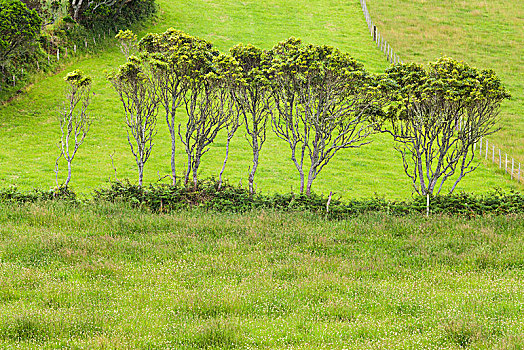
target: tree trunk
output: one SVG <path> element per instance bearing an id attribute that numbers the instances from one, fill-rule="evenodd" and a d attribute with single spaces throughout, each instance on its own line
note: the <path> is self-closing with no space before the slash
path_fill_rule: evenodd
<path id="1" fill-rule="evenodd" d="M 194 163 L 192 167 L 193 175 L 193 183 L 194 189 L 196 192 L 198 184 L 198 179 L 197 174 L 201 155 L 197 153 L 195 156 L 195 158 Z"/>
<path id="2" fill-rule="evenodd" d="M 142 187 L 143 181 L 143 163 L 139 162 L 138 166 L 139 180 L 139 184 L 138 182 L 139 187 Z"/>
<path id="3" fill-rule="evenodd" d="M 222 184 L 222 176 L 225 169 L 228 158 L 229 148 L 230 143 L 231 139 L 229 138 L 228 138 L 226 146 L 226 153 L 222 168 L 219 174 L 219 178 L 218 189 L 220 189 Z"/>
<path id="4" fill-rule="evenodd" d="M 175 186 L 177 181 L 176 174 L 175 155 L 175 146 L 176 148 L 175 140 L 175 136 L 174 131 L 170 130 L 171 134 L 171 141 L 172 139 L 171 148 L 171 165 L 173 186 Z"/>
<path id="5" fill-rule="evenodd" d="M 72 171 L 71 160 L 69 160 L 68 163 L 68 175 L 66 180 L 64 184 L 64 187 L 67 188 L 71 178 Z"/>
<path id="6" fill-rule="evenodd" d="M 254 184 L 254 179 L 255 175 L 258 165 L 258 156 L 259 158 L 258 152 L 254 152 L 253 166 L 248 178 L 249 182 L 249 188 L 250 194 L 253 194 L 254 192 L 253 186 Z"/>
<path id="7" fill-rule="evenodd" d="M 253 187 L 254 181 L 254 177 L 258 166 L 259 158 L 259 154 L 258 141 L 255 133 L 253 137 L 252 136 L 253 142 L 253 165 L 252 169 L 249 174 L 248 180 L 249 184 L 249 188 L 250 194 L 254 193 Z"/>
<path id="8" fill-rule="evenodd" d="M 316 169 L 313 167 L 312 166 L 309 172 L 306 190 L 306 195 L 309 197 L 311 193 L 311 189 L 312 185 L 313 182 L 316 177 Z"/>
<path id="9" fill-rule="evenodd" d="M 292 148 L 292 159 L 299 173 L 300 177 L 301 184 L 300 187 L 300 193 L 303 193 L 304 191 L 304 174 L 301 164 L 300 166 L 295 156 L 295 150 L 296 149 Z"/>
<path id="10" fill-rule="evenodd" d="M 185 176 L 184 184 L 186 188 L 187 188 L 189 180 L 189 176 L 191 171 L 191 155 L 192 154 L 188 153 L 188 161 L 187 170 Z"/>

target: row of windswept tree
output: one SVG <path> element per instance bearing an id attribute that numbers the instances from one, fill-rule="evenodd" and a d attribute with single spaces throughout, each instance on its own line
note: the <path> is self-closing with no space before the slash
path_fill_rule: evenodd
<path id="1" fill-rule="evenodd" d="M 303 44 L 299 39 L 291 38 L 267 50 L 248 45 L 236 45 L 228 54 L 220 53 L 211 43 L 170 28 L 162 34 L 148 34 L 136 44 L 136 36 L 128 30 L 117 35 L 128 61 L 108 77 L 119 96 L 125 111 L 129 142 L 138 167 L 139 185 L 142 185 L 144 167 L 152 151 L 158 114 L 163 114 L 171 136 L 171 176 L 174 185 L 178 181 L 175 160 L 176 143 L 181 142 L 187 156 L 187 167 L 183 170 L 185 186 L 198 184 L 198 171 L 203 157 L 220 132 L 227 133 L 225 157 L 219 178 L 219 184 L 227 162 L 230 142 L 237 130 L 243 128 L 253 156 L 248 178 L 249 190 L 253 193 L 255 176 L 259 163 L 259 157 L 269 128 L 289 146 L 290 157 L 300 177 L 300 191 L 310 194 L 313 181 L 339 150 L 364 146 L 371 141 L 370 134 L 385 132 L 392 135 L 402 156 L 405 173 L 411 179 L 415 191 L 422 195 L 439 193 L 445 180 L 456 174 L 451 192 L 462 177 L 476 168 L 474 146 L 480 138 L 496 131 L 495 121 L 502 101 L 509 96 L 494 72 L 489 70 L 480 71 L 465 64 L 448 58 L 442 58 L 426 67 L 415 64 L 394 65 L 383 74 L 370 74 L 351 56 L 332 47 Z M 176 117 L 181 108 L 185 109 L 188 118 Z"/>

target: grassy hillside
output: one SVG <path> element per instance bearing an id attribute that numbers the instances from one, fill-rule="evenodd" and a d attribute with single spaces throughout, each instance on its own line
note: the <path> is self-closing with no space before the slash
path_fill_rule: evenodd
<path id="1" fill-rule="evenodd" d="M 23 349 L 78 348 L 101 349 L 178 349 L 227 348 L 304 349 L 460 349 L 514 349 L 524 347 L 524 259 L 523 246 L 524 216 L 490 217 L 471 219 L 415 216 L 399 218 L 378 214 L 355 217 L 344 222 L 328 221 L 299 213 L 258 212 L 244 215 L 190 212 L 161 215 L 105 204 L 75 207 L 57 203 L 18 206 L 0 205 L 0 347 Z"/>
<path id="2" fill-rule="evenodd" d="M 512 99 L 504 104 L 500 120 L 503 130 L 491 138 L 500 147 L 524 164 L 524 2 L 512 0 L 491 1 L 479 0 L 457 1 L 421 0 L 416 1 L 402 0 L 366 0 L 368 8 L 374 21 L 395 50 L 404 61 L 413 61 L 423 63 L 434 61 L 436 57 L 444 55 L 463 60 L 476 67 L 494 69 L 500 76 L 512 95 Z"/>
<path id="3" fill-rule="evenodd" d="M 223 51 L 240 42 L 251 43 L 267 48 L 291 36 L 300 37 L 309 42 L 334 45 L 349 52 L 365 64 L 366 68 L 374 72 L 383 71 L 387 64 L 370 39 L 361 12 L 359 3 L 334 0 L 311 1 L 307 3 L 279 0 L 261 2 L 222 0 L 209 1 L 201 0 L 191 2 L 162 0 L 159 19 L 140 32 L 162 31 L 169 27 L 175 27 L 212 41 Z M 59 136 L 57 113 L 63 99 L 63 78 L 65 71 L 41 81 L 8 105 L 0 107 L 0 142 L 5 146 L 0 153 L 0 186 L 15 184 L 23 188 L 42 187 L 46 188 L 54 185 L 54 162 L 58 153 L 56 146 Z M 123 58 L 116 47 L 98 56 L 82 60 L 68 67 L 67 71 L 79 68 L 94 77 L 92 114 L 96 119 L 92 129 L 73 164 L 73 177 L 71 186 L 81 192 L 86 192 L 101 185 L 114 175 L 110 157 L 112 153 L 119 178 L 136 179 L 135 164 L 127 143 L 121 106 L 105 77 L 105 71 L 113 69 L 123 62 Z M 339 154 L 319 176 L 313 186 L 313 190 L 320 193 L 336 192 L 346 198 L 368 196 L 374 193 L 393 198 L 405 198 L 411 194 L 411 186 L 403 174 L 399 156 L 393 149 L 389 137 L 380 135 L 375 137 L 373 143 L 360 149 L 347 150 Z M 256 179 L 258 189 L 265 192 L 298 190 L 299 182 L 286 144 L 270 134 L 262 152 L 260 165 Z M 169 159 L 170 143 L 167 129 L 161 118 L 152 156 L 146 165 L 145 181 L 153 182 L 170 171 Z M 466 178 L 457 190 L 483 191 L 499 186 L 505 189 L 516 188 L 516 184 L 506 179 L 503 174 L 484 165 Z M 241 130 L 233 142 L 228 166 L 225 176 L 233 182 L 246 181 L 250 160 L 248 147 Z M 202 176 L 217 176 L 223 159 L 224 143 L 222 136 L 203 159 Z M 181 175 L 186 159 L 180 146 L 176 165 Z M 67 167 L 61 162 L 61 177 Z M 182 123 L 185 117 L 182 111 L 179 118 Z"/>

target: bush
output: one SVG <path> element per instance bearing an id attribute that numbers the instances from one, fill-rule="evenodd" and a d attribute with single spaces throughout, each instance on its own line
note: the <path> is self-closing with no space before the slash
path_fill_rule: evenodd
<path id="1" fill-rule="evenodd" d="M 250 195 L 248 190 L 223 183 L 222 188 L 218 191 L 218 184 L 213 178 L 199 183 L 196 190 L 189 189 L 181 186 L 161 185 L 151 185 L 141 188 L 128 182 L 120 183 L 113 183 L 110 188 L 97 190 L 94 197 L 95 201 L 101 200 L 108 201 L 122 201 L 135 206 L 146 207 L 153 211 L 158 212 L 196 207 L 215 211 L 244 212 L 256 209 L 271 209 L 285 211 L 307 211 L 335 219 L 340 219 L 354 215 L 372 212 L 380 212 L 398 216 L 413 213 L 425 214 L 426 210 L 426 197 L 417 197 L 409 201 L 394 201 L 378 198 L 351 200 L 345 203 L 335 198 L 331 200 L 328 212 L 327 207 L 328 198 L 314 194 L 308 196 L 294 193 L 266 195 L 260 194 Z M 524 195 L 514 191 L 507 193 L 498 190 L 484 195 L 478 195 L 463 193 L 432 197 L 430 207 L 431 213 L 467 216 L 468 217 L 487 214 L 503 214 L 524 213 Z"/>
<path id="2" fill-rule="evenodd" d="M 94 30 L 101 30 L 114 29 L 119 26 L 126 26 L 135 22 L 141 21 L 146 19 L 153 15 L 156 11 L 156 6 L 154 0 L 132 0 L 121 5 L 118 4 L 111 6 L 104 5 L 94 9 L 93 5 L 82 12 L 78 20 L 80 24 L 89 29 Z"/>
<path id="3" fill-rule="evenodd" d="M 220 212 L 245 212 L 258 209 L 276 210 L 289 212 L 306 211 L 331 219 L 342 219 L 365 213 L 380 212 L 388 215 L 401 216 L 415 213 L 426 214 L 426 197 L 417 197 L 409 201 L 396 201 L 377 198 L 351 200 L 344 202 L 339 199 L 331 198 L 328 212 L 327 207 L 328 198 L 313 193 L 309 196 L 294 193 L 265 195 L 261 194 L 251 195 L 248 190 L 225 183 L 218 190 L 218 182 L 212 179 L 199 182 L 196 190 L 179 185 L 153 184 L 143 187 L 132 184 L 128 181 L 112 183 L 110 187 L 95 190 L 92 198 L 93 202 L 122 202 L 136 208 L 145 208 L 157 213 L 196 208 Z M 463 193 L 432 197 L 431 202 L 431 213 L 471 217 L 489 214 L 502 215 L 524 213 L 524 194 L 514 191 L 506 193 L 498 190 L 482 195 Z M 0 189 L 0 202 L 16 202 L 20 203 L 40 201 L 62 200 L 74 203 L 78 202 L 76 194 L 68 188 L 60 188 L 22 192 L 15 187 Z"/>
<path id="4" fill-rule="evenodd" d="M 19 191 L 17 187 L 12 186 L 4 189 L 0 189 L 0 202 L 29 203 L 40 201 L 63 200 L 76 203 L 77 199 L 76 195 L 71 189 L 63 187 L 46 190 L 34 189 L 33 191 L 23 192 Z"/>

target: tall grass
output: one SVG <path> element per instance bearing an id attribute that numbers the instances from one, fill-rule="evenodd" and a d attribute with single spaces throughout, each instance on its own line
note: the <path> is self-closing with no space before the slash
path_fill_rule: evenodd
<path id="1" fill-rule="evenodd" d="M 309 214 L 259 211 L 241 215 L 195 211 L 158 215 L 120 205 L 102 204 L 75 207 L 58 202 L 20 206 L 0 204 L 0 347 L 33 349 L 70 348 L 152 349 L 247 348 L 343 349 L 352 348 L 394 349 L 417 348 L 476 348 L 505 349 L 522 347 L 524 327 L 524 266 L 523 241 L 524 221 L 522 216 L 491 216 L 472 219 L 416 216 L 392 217 L 382 214 L 363 215 L 344 221 L 327 221 Z"/>

